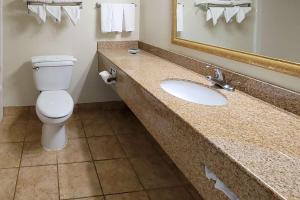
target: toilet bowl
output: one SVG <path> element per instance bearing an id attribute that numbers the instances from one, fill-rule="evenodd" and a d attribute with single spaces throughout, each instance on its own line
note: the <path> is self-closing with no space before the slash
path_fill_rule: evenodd
<path id="1" fill-rule="evenodd" d="M 33 75 L 36 88 L 41 92 L 37 99 L 36 108 L 36 112 L 39 118 L 43 123 L 41 141 L 43 148 L 48 151 L 55 151 L 63 149 L 66 145 L 68 140 L 67 138 L 65 124 L 72 114 L 74 106 L 73 100 L 69 93 L 66 91 L 69 87 L 71 81 L 72 69 L 76 60 L 73 56 L 40 56 L 32 58 L 33 70 Z"/>
<path id="2" fill-rule="evenodd" d="M 36 106 L 36 112 L 39 118 L 43 123 L 42 132 L 41 143 L 44 149 L 48 151 L 54 150 L 55 151 L 63 149 L 66 145 L 68 141 L 65 128 L 65 124 L 67 120 L 71 117 L 73 111 L 74 105 L 73 99 L 71 97 L 66 91 L 61 90 L 59 91 L 46 91 L 41 93 L 38 98 Z"/>

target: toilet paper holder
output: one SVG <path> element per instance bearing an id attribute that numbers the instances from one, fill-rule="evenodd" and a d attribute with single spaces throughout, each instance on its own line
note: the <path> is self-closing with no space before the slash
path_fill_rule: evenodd
<path id="1" fill-rule="evenodd" d="M 116 81 L 117 79 L 117 70 L 112 68 L 110 69 L 110 73 L 112 77 L 108 79 L 108 82 Z"/>
<path id="2" fill-rule="evenodd" d="M 112 68 L 111 67 L 109 72 L 111 75 L 111 77 L 107 79 L 107 83 L 108 81 L 109 83 L 117 80 L 117 70 Z"/>

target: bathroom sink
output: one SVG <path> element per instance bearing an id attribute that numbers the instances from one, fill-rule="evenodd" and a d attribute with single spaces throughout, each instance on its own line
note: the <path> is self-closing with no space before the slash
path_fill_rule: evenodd
<path id="1" fill-rule="evenodd" d="M 162 81 L 160 85 L 163 90 L 172 95 L 178 98 L 191 102 L 204 105 L 215 106 L 220 106 L 225 105 L 227 104 L 227 100 L 225 96 L 214 90 L 196 83 L 190 81 L 184 80 L 164 80 L 166 81 Z"/>

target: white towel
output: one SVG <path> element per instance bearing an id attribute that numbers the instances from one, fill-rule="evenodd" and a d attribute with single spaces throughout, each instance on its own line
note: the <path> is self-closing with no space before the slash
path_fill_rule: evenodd
<path id="1" fill-rule="evenodd" d="M 207 12 L 207 18 L 206 20 L 208 21 L 212 19 L 214 27 L 217 24 L 218 20 L 224 12 L 224 8 L 220 7 L 210 7 Z"/>
<path id="2" fill-rule="evenodd" d="M 112 31 L 115 32 L 122 32 L 123 24 L 123 14 L 124 10 L 123 9 L 123 5 L 121 4 L 112 4 Z"/>
<path id="3" fill-rule="evenodd" d="M 28 5 L 28 9 L 31 11 L 38 21 L 40 23 L 45 23 L 46 21 L 46 17 L 47 15 L 46 10 L 44 5 Z"/>
<path id="4" fill-rule="evenodd" d="M 224 11 L 224 15 L 226 23 L 229 23 L 231 21 L 232 17 L 233 17 L 239 12 L 239 8 L 241 7 L 236 6 L 234 7 L 226 7 Z"/>
<path id="5" fill-rule="evenodd" d="M 177 32 L 182 32 L 184 28 L 184 8 L 183 4 L 177 4 L 177 14 L 176 12 L 177 16 Z"/>
<path id="6" fill-rule="evenodd" d="M 49 14 L 56 22 L 60 23 L 61 21 L 61 6 L 54 6 L 48 5 L 47 4 L 46 9 Z"/>
<path id="7" fill-rule="evenodd" d="M 112 4 L 108 3 L 102 3 L 100 8 L 101 10 L 101 32 L 111 32 L 112 30 Z"/>
<path id="8" fill-rule="evenodd" d="M 62 6 L 63 9 L 73 24 L 76 25 L 80 19 L 80 6 Z"/>
<path id="9" fill-rule="evenodd" d="M 242 23 L 246 17 L 246 15 L 253 9 L 250 7 L 240 7 L 239 11 L 236 16 L 236 20 L 238 23 Z"/>
<path id="10" fill-rule="evenodd" d="M 131 32 L 135 30 L 135 4 L 123 4 L 124 14 L 124 27 L 126 32 Z"/>

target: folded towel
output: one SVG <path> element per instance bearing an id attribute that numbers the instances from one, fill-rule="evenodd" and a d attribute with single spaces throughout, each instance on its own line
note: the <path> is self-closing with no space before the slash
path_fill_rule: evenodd
<path id="1" fill-rule="evenodd" d="M 217 24 L 218 20 L 224 12 L 224 8 L 222 7 L 210 7 L 207 11 L 207 18 L 206 20 L 208 21 L 212 19 L 214 27 Z"/>
<path id="2" fill-rule="evenodd" d="M 112 31 L 115 32 L 122 32 L 123 24 L 123 12 L 124 14 L 123 5 L 121 4 L 112 4 Z"/>
<path id="3" fill-rule="evenodd" d="M 224 15 L 226 23 L 229 23 L 231 21 L 232 17 L 233 17 L 239 12 L 239 8 L 241 7 L 236 6 L 234 7 L 226 7 L 224 11 Z"/>
<path id="4" fill-rule="evenodd" d="M 80 19 L 80 7 L 78 6 L 62 6 L 63 9 L 69 18 L 71 22 L 75 25 L 77 24 Z"/>
<path id="5" fill-rule="evenodd" d="M 46 21 L 46 17 L 47 15 L 46 10 L 44 5 L 29 5 L 28 8 L 33 14 L 39 23 L 45 23 Z"/>
<path id="6" fill-rule="evenodd" d="M 184 8 L 183 4 L 177 4 L 177 14 L 176 12 L 177 16 L 177 32 L 182 32 L 184 28 Z"/>
<path id="7" fill-rule="evenodd" d="M 102 3 L 100 8 L 101 10 L 101 32 L 107 33 L 105 32 L 111 32 L 112 30 L 112 4 L 110 3 Z"/>
<path id="8" fill-rule="evenodd" d="M 61 21 L 61 6 L 54 6 L 48 5 L 47 4 L 46 9 L 49 14 L 55 21 L 60 23 Z"/>
<path id="9" fill-rule="evenodd" d="M 240 8 L 236 16 L 236 20 L 238 23 L 242 23 L 246 17 L 246 15 L 253 9 L 250 7 L 240 7 Z"/>
<path id="10" fill-rule="evenodd" d="M 131 32 L 135 30 L 135 4 L 123 4 L 124 14 L 124 27 L 126 32 Z"/>

